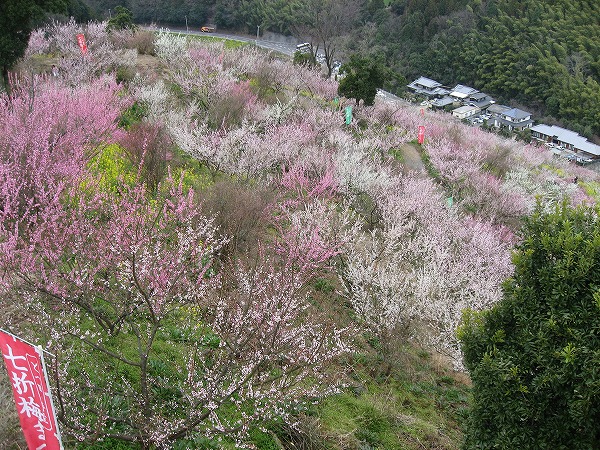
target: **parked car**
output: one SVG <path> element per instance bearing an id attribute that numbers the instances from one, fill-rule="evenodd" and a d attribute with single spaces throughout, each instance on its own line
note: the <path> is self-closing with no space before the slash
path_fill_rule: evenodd
<path id="1" fill-rule="evenodd" d="M 589 164 L 593 162 L 593 159 L 589 158 L 579 157 L 576 158 L 576 163 L 582 165 L 584 165 Z"/>
<path id="2" fill-rule="evenodd" d="M 213 27 L 208 26 L 204 26 L 202 27 L 201 28 L 201 32 L 206 32 L 208 33 L 215 32 L 215 28 Z"/>

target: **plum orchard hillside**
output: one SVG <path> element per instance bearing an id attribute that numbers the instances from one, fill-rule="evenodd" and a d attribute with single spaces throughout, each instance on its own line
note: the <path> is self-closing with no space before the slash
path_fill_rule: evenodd
<path id="1" fill-rule="evenodd" d="M 48 346 L 56 356 L 53 377 L 63 435 L 86 446 L 154 446 L 251 445 L 252 432 L 269 420 L 292 428 L 310 413 L 314 404 L 350 383 L 364 347 L 372 350 L 380 362 L 395 358 L 383 374 L 400 364 L 394 350 L 414 341 L 446 356 L 458 368 L 463 360 L 455 333 L 464 309 L 485 310 L 500 300 L 502 282 L 513 273 L 510 256 L 524 217 L 533 212 L 537 198 L 546 209 L 564 201 L 574 204 L 595 202 L 600 187 L 596 173 L 553 159 L 549 152 L 467 127 L 449 118 L 400 104 L 375 101 L 374 107 L 355 107 L 352 123 L 345 125 L 342 109 L 355 101 L 343 98 L 336 102 L 338 83 L 251 46 L 230 49 L 222 42 L 207 42 L 173 34 L 106 29 L 107 23 L 78 24 L 73 21 L 34 31 L 20 68 L 58 66 L 57 76 L 17 76 L 11 95 L 2 95 L 0 112 L 1 246 L 3 326 Z M 412 172 L 402 161 L 409 149 L 424 163 Z M 73 35 L 85 34 L 90 58 L 83 58 Z M 353 430 L 346 433 L 357 446 L 373 436 Z M 137 53 L 150 35 L 156 58 Z M 427 128 L 422 147 L 414 144 L 419 126 Z"/>

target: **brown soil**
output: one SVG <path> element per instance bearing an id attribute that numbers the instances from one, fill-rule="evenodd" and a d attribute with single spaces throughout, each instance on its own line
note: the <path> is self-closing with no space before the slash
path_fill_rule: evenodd
<path id="1" fill-rule="evenodd" d="M 424 172 L 425 168 L 420 155 L 419 147 L 417 144 L 405 143 L 399 148 L 402 153 L 402 163 L 408 170 L 420 172 Z"/>
<path id="2" fill-rule="evenodd" d="M 160 59 L 154 56 L 148 55 L 138 55 L 137 58 L 135 68 L 136 72 L 141 76 L 148 79 L 153 80 L 163 78 L 167 70 L 166 65 L 160 61 Z"/>

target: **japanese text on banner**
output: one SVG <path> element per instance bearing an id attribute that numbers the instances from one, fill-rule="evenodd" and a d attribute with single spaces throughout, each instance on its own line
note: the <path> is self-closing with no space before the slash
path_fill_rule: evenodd
<path id="1" fill-rule="evenodd" d="M 3 356 L 11 383 L 21 425 L 29 449 L 42 450 L 58 450 L 62 448 L 44 368 L 41 350 L 18 339 L 10 334 L 0 331 L 0 350 Z"/>
<path id="2" fill-rule="evenodd" d="M 87 53 L 87 47 L 84 34 L 77 34 L 77 41 L 83 55 L 86 55 Z"/>

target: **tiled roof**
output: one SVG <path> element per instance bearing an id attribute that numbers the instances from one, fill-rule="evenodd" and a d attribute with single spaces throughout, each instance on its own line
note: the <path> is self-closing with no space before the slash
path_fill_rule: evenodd
<path id="1" fill-rule="evenodd" d="M 469 96 L 478 92 L 476 89 L 466 86 L 459 84 L 455 86 L 450 95 L 453 96 L 460 98 L 465 98 Z"/>
<path id="2" fill-rule="evenodd" d="M 531 116 L 531 113 L 521 110 L 517 108 L 513 108 L 502 113 L 502 114 L 516 120 L 524 120 Z"/>
<path id="3" fill-rule="evenodd" d="M 431 89 L 442 86 L 442 84 L 434 80 L 424 77 L 421 76 L 416 80 L 412 82 L 409 86 L 414 85 L 420 85 L 425 87 Z"/>

